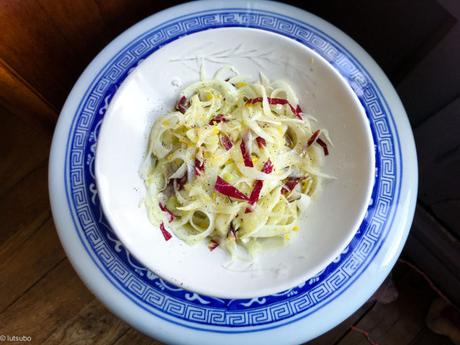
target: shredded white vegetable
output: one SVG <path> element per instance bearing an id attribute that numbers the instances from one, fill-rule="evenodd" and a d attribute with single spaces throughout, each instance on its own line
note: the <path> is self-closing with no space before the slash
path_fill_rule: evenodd
<path id="1" fill-rule="evenodd" d="M 219 246 L 234 256 L 237 248 L 244 248 L 250 254 L 263 247 L 266 240 L 280 239 L 286 242 L 291 232 L 299 230 L 297 223 L 298 217 L 310 204 L 312 195 L 318 190 L 321 179 L 331 177 L 320 171 L 324 156 L 328 154 L 327 143 L 332 144 L 327 131 L 313 130 L 310 116 L 302 115 L 298 99 L 290 85 L 284 81 L 271 81 L 262 73 L 259 82 L 251 83 L 248 78 L 239 75 L 235 68 L 226 65 L 209 80 L 202 69 L 202 80 L 188 86 L 182 92 L 175 110 L 157 119 L 152 128 L 146 158 L 141 168 L 141 175 L 145 182 L 147 192 L 145 203 L 151 222 L 164 230 L 169 228 L 180 239 L 190 244 L 206 240 L 211 250 Z"/>

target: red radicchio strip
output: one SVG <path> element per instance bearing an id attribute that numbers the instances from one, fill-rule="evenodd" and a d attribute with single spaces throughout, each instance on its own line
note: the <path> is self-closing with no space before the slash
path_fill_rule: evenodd
<path id="1" fill-rule="evenodd" d="M 254 184 L 253 189 L 250 196 L 248 201 L 250 205 L 254 205 L 259 199 L 261 190 L 262 190 L 263 186 L 263 181 L 261 180 L 257 180 Z M 272 163 L 269 159 L 268 161 L 264 163 L 262 170 L 263 173 L 270 174 L 273 170 L 273 165 Z M 247 213 L 252 212 L 252 208 L 246 208 L 245 213 Z"/>
<path id="2" fill-rule="evenodd" d="M 320 131 L 319 129 L 315 131 L 310 138 L 307 143 L 307 147 L 311 146 L 315 142 L 322 147 L 324 152 L 325 156 L 329 155 L 329 153 L 327 145 L 320 137 L 319 139 Z"/>
<path id="3" fill-rule="evenodd" d="M 286 181 L 281 190 L 282 194 L 286 194 L 292 191 L 300 181 L 301 180 L 305 178 L 301 177 L 288 177 Z"/>
<path id="4" fill-rule="evenodd" d="M 182 96 L 177 103 L 175 108 L 179 111 L 184 114 L 186 112 L 186 108 L 187 98 L 184 96 Z"/>
<path id="5" fill-rule="evenodd" d="M 307 143 L 307 147 L 311 146 L 318 138 L 320 134 L 320 130 L 319 129 L 315 131 L 309 139 Z"/>
<path id="6" fill-rule="evenodd" d="M 262 170 L 263 173 L 270 174 L 273 170 L 273 165 L 270 159 L 268 161 L 264 163 Z"/>
<path id="7" fill-rule="evenodd" d="M 301 110 L 298 104 L 296 108 L 294 108 L 289 102 L 288 104 L 290 108 L 293 113 L 297 118 L 302 119 L 302 117 L 300 113 L 301 113 Z"/>
<path id="8" fill-rule="evenodd" d="M 249 204 L 254 205 L 258 200 L 260 196 L 260 193 L 262 189 L 263 185 L 263 181 L 261 180 L 256 180 L 254 184 L 253 189 L 249 198 Z"/>
<path id="9" fill-rule="evenodd" d="M 197 176 L 201 174 L 205 169 L 204 163 L 197 159 L 195 159 L 195 175 Z"/>
<path id="10" fill-rule="evenodd" d="M 319 137 L 316 141 L 318 145 L 319 144 L 323 149 L 325 157 L 326 156 L 329 154 L 328 148 L 326 142 L 325 142 L 320 138 Z"/>
<path id="11" fill-rule="evenodd" d="M 295 115 L 300 119 L 302 119 L 301 112 L 302 114 L 302 108 L 301 110 L 300 105 L 297 105 L 295 111 Z"/>
<path id="12" fill-rule="evenodd" d="M 225 181 L 225 180 L 218 176 L 215 185 L 215 190 L 220 193 L 227 196 L 237 199 L 244 200 L 246 201 L 249 200 L 247 196 L 236 188 Z"/>
<path id="13" fill-rule="evenodd" d="M 213 118 L 209 123 L 209 125 L 214 125 L 220 122 L 226 122 L 228 121 L 224 116 L 223 114 L 219 114 Z"/>
<path id="14" fill-rule="evenodd" d="M 220 137 L 220 142 L 227 152 L 229 150 L 233 147 L 233 143 L 232 143 L 230 138 L 226 135 L 225 134 L 221 134 Z"/>
<path id="15" fill-rule="evenodd" d="M 262 147 L 266 146 L 266 142 L 265 139 L 259 136 L 257 138 L 256 136 L 256 141 L 259 148 L 264 148 Z"/>
<path id="16" fill-rule="evenodd" d="M 165 240 L 166 241 L 170 240 L 172 236 L 165 228 L 163 221 L 160 225 L 160 229 L 162 233 Z"/>
<path id="17" fill-rule="evenodd" d="M 177 190 L 182 190 L 187 181 L 187 174 L 183 174 L 185 175 L 180 178 L 174 179 L 174 183 L 178 184 L 177 185 Z"/>
<path id="18" fill-rule="evenodd" d="M 174 220 L 175 216 L 174 215 L 166 206 L 161 203 L 159 203 L 159 206 L 162 211 L 168 214 L 169 218 L 169 221 L 170 223 Z"/>
<path id="19" fill-rule="evenodd" d="M 299 105 L 295 107 L 292 106 L 287 99 L 279 98 L 267 98 L 269 104 L 274 105 L 285 105 L 287 104 L 290 108 L 293 114 L 300 119 L 302 119 L 301 115 L 302 111 Z M 262 97 L 257 97 L 255 98 L 250 99 L 245 103 L 249 104 L 253 104 L 264 101 Z"/>
<path id="20" fill-rule="evenodd" d="M 243 138 L 240 145 L 240 149 L 243 157 L 244 163 L 246 167 L 254 167 L 251 157 L 249 153 L 244 139 Z"/>
<path id="21" fill-rule="evenodd" d="M 210 242 L 208 244 L 208 248 L 211 252 L 212 251 L 218 247 L 219 245 L 219 243 L 218 242 L 214 240 L 210 240 Z"/>
<path id="22" fill-rule="evenodd" d="M 287 99 L 277 98 L 272 98 L 268 97 L 267 99 L 269 104 L 275 105 L 277 104 L 284 105 L 289 103 Z M 255 104 L 263 101 L 263 97 L 257 97 L 255 98 L 250 99 L 245 103 L 250 104 Z"/>

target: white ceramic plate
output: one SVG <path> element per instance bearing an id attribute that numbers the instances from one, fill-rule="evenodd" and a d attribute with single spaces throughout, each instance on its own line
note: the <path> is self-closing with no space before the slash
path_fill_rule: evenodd
<path id="1" fill-rule="evenodd" d="M 224 298 L 250 298 L 276 293 L 298 285 L 315 275 L 336 258 L 350 241 L 362 221 L 369 202 L 374 180 L 375 153 L 369 123 L 358 99 L 346 82 L 330 64 L 312 50 L 286 37 L 261 30 L 246 28 L 222 28 L 198 32 L 179 39 L 159 49 L 139 65 L 122 84 L 112 100 L 105 116 L 99 137 L 96 156 L 96 181 L 104 213 L 119 239 L 138 260 L 161 277 L 174 284 L 198 293 Z M 319 119 L 315 126 L 328 129 L 335 144 L 322 170 L 338 179 L 325 182 L 321 193 L 313 199 L 312 207 L 299 220 L 300 230 L 285 247 L 261 253 L 253 262 L 241 261 L 230 262 L 228 254 L 220 248 L 212 252 L 208 251 L 206 241 L 192 247 L 175 237 L 166 243 L 159 229 L 150 223 L 142 202 L 146 192 L 139 171 L 145 155 L 151 125 L 156 118 L 171 110 L 179 97 L 180 88 L 198 80 L 201 63 L 210 75 L 228 63 L 244 74 L 258 80 L 258 71 L 275 80 L 282 79 L 288 81 L 300 99 L 303 110 Z"/>
<path id="2" fill-rule="evenodd" d="M 401 250 L 408 233 L 414 210 L 417 186 L 416 159 L 412 134 L 403 108 L 393 88 L 379 68 L 360 47 L 338 30 L 315 16 L 289 6 L 272 2 L 250 1 L 206 1 L 186 4 L 157 14 L 134 26 L 115 40 L 99 54 L 82 75 L 69 96 L 61 114 L 54 137 L 50 160 L 50 192 L 54 218 L 64 247 L 75 268 L 87 285 L 113 312 L 145 333 L 170 343 L 231 344 L 239 342 L 257 344 L 301 343 L 326 331 L 354 312 L 376 289 L 391 269 Z M 162 46 L 166 46 L 185 35 L 210 29 L 224 27 L 248 27 L 277 33 L 310 48 L 331 64 L 353 90 L 366 112 L 375 146 L 376 177 L 370 203 L 360 227 L 344 250 L 322 271 L 297 286 L 275 294 L 245 299 L 223 299 L 192 292 L 163 280 L 135 259 L 123 245 L 109 225 L 103 213 L 95 180 L 95 154 L 100 128 L 109 105 L 121 84 L 139 64 Z"/>

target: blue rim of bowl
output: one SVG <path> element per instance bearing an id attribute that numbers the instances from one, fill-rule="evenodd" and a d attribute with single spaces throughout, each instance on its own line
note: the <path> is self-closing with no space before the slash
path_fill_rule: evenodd
<path id="1" fill-rule="evenodd" d="M 134 39 L 122 49 L 99 71 L 80 102 L 67 138 L 65 166 L 65 181 L 67 201 L 77 233 L 84 247 L 96 265 L 106 277 L 118 290 L 143 309 L 156 316 L 182 326 L 211 332 L 238 333 L 260 331 L 282 326 L 309 315 L 336 298 L 359 277 L 380 249 L 392 224 L 400 194 L 402 167 L 400 144 L 393 117 L 379 88 L 364 67 L 339 43 L 321 31 L 308 24 L 286 16 L 263 10 L 235 8 L 231 9 L 202 11 L 175 18 L 153 28 Z M 301 285 L 276 294 L 250 299 L 224 299 L 199 295 L 166 282 L 145 268 L 131 256 L 113 232 L 104 216 L 97 193 L 94 171 L 94 161 L 98 134 L 104 115 L 113 96 L 121 83 L 138 64 L 162 46 L 183 36 L 204 30 L 224 27 L 246 27 L 270 31 L 295 40 L 314 50 L 329 62 L 344 78 L 355 92 L 366 112 L 375 144 L 376 178 L 370 203 L 364 219 L 355 236 L 341 254 L 321 272 Z"/>

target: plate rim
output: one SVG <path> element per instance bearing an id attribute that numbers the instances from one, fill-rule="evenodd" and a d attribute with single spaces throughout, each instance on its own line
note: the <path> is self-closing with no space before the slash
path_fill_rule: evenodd
<path id="1" fill-rule="evenodd" d="M 308 275 L 304 273 L 298 275 L 287 282 L 278 282 L 275 288 L 260 288 L 259 293 L 238 292 L 238 296 L 221 292 L 213 294 L 208 287 L 202 287 L 197 284 L 193 285 L 176 278 L 170 274 L 161 275 L 158 270 L 161 265 L 156 268 L 152 265 L 143 262 L 134 250 L 135 246 L 125 241 L 129 237 L 116 222 L 113 216 L 114 212 L 110 209 L 109 194 L 112 196 L 115 186 L 110 187 L 112 183 L 98 181 L 98 172 L 102 177 L 107 176 L 105 172 L 109 170 L 107 164 L 108 158 L 102 159 L 98 155 L 101 150 L 109 156 L 107 148 L 102 149 L 103 146 L 109 147 L 113 140 L 109 138 L 110 134 L 106 128 L 108 120 L 114 127 L 115 118 L 120 111 L 111 112 L 113 104 L 119 102 L 129 83 L 136 83 L 138 69 L 141 69 L 151 57 L 163 48 L 160 48 L 138 63 L 133 72 L 127 75 L 111 98 L 97 137 L 97 145 L 95 157 L 95 181 L 101 207 L 106 219 L 118 238 L 136 260 L 166 281 L 174 285 L 179 285 L 184 289 L 198 294 L 226 299 L 249 299 L 278 293 L 299 285 L 314 277 L 320 272 L 324 271 L 329 264 L 341 254 L 355 236 L 362 223 L 368 210 L 371 197 L 374 191 L 376 163 L 376 155 L 374 151 L 374 140 L 371 128 L 367 126 L 363 135 L 370 143 L 366 147 L 369 152 L 370 169 L 366 172 L 369 183 L 366 182 L 366 193 L 362 200 L 359 216 L 355 218 L 353 226 L 346 228 L 353 231 L 347 231 L 346 240 L 337 245 L 334 253 L 330 254 L 312 269 L 310 267 Z M 270 38 L 287 41 L 291 44 L 298 46 L 297 49 L 308 51 L 313 55 L 312 59 L 321 63 L 330 71 L 349 95 L 359 112 L 362 123 L 366 123 L 368 119 L 365 111 L 358 97 L 345 78 L 326 59 L 313 49 L 288 37 L 281 34 L 255 27 L 225 26 L 217 28 L 207 29 L 192 33 L 186 37 L 223 30 L 221 36 L 231 32 L 243 35 L 246 31 L 250 31 L 257 35 L 266 35 Z M 181 36 L 168 44 L 176 43 L 185 37 Z M 107 195 L 101 190 L 110 191 Z M 220 262 L 220 266 L 226 262 Z"/>
<path id="2" fill-rule="evenodd" d="M 59 172 L 52 168 L 57 164 L 55 160 L 58 154 L 59 149 L 57 144 L 62 136 L 63 128 L 65 129 L 66 126 L 65 116 L 61 116 L 54 135 L 50 163 L 50 196 L 52 200 L 53 212 L 58 228 L 58 232 L 62 242 L 71 259 L 72 263 L 83 279 L 93 292 L 98 289 L 91 276 L 88 277 L 84 271 L 86 267 L 83 263 L 78 261 L 74 255 L 75 248 L 71 248 L 70 241 L 66 236 L 68 236 L 63 229 L 64 222 L 61 218 L 62 214 L 59 214 L 59 207 L 57 203 L 61 200 L 58 196 L 59 190 L 56 184 L 53 184 L 53 181 L 57 181 L 55 177 L 59 175 Z M 76 101 L 74 99 L 77 92 L 77 87 L 85 84 L 88 80 L 93 79 L 94 75 L 91 72 L 90 67 L 94 68 L 97 61 L 103 60 L 104 56 L 111 53 L 107 51 L 109 47 L 113 52 L 115 43 L 120 42 L 122 38 L 126 39 L 129 33 L 146 21 L 154 17 L 167 12 L 175 11 L 178 7 L 186 8 L 191 10 L 200 6 L 206 6 L 211 4 L 215 5 L 219 2 L 211 1 L 205 1 L 189 4 L 185 4 L 177 6 L 165 11 L 156 14 L 135 25 L 135 26 L 129 29 L 123 34 L 117 38 L 98 55 L 83 74 L 75 86 L 68 98 L 61 114 L 69 113 L 69 108 L 71 109 L 71 103 Z M 326 25 L 328 30 L 337 31 L 337 29 L 329 24 L 324 24 L 324 21 L 302 10 L 294 8 L 288 5 L 273 3 L 246 1 L 240 1 L 239 3 L 258 5 L 258 7 L 271 6 L 283 8 L 285 12 L 294 10 L 301 12 L 303 16 L 311 17 L 309 19 L 313 18 L 317 21 L 319 20 L 322 25 Z M 393 93 L 390 98 L 393 98 L 394 107 L 402 109 L 399 99 L 391 85 L 378 67 L 374 64 L 374 66 L 365 68 L 375 79 L 374 74 L 379 74 L 380 83 L 376 81 L 376 85 L 385 84 L 387 93 Z M 399 253 L 405 238 L 408 232 L 408 226 L 412 218 L 411 214 L 413 215 L 413 209 L 415 205 L 414 200 L 414 193 L 416 193 L 416 187 L 414 192 L 412 187 L 412 198 L 410 198 L 406 218 L 406 228 L 400 236 L 401 241 L 399 247 L 394 254 L 390 261 L 390 264 L 386 266 L 388 272 L 392 266 L 391 261 L 394 261 Z M 409 151 L 408 155 L 412 157 L 412 164 L 416 166 L 414 158 L 415 158 L 415 150 L 413 146 L 413 137 L 405 140 L 409 142 L 409 146 L 406 144 L 406 150 Z M 104 294 L 99 291 L 98 297 L 111 307 L 116 308 L 111 302 L 109 296 L 105 297 Z M 130 316 L 124 315 L 127 318 L 140 328 L 147 333 L 151 333 L 148 328 L 143 329 L 142 323 L 130 318 Z M 352 52 L 357 61 L 362 62 L 362 60 L 356 56 L 358 55 L 355 51 L 342 42 L 338 42 L 349 51 Z M 399 121 L 406 122 L 405 126 L 408 127 L 407 117 L 404 116 L 405 114 L 403 109 Z M 362 56 L 363 53 L 365 58 L 367 54 L 363 51 L 359 51 L 360 47 L 355 46 L 354 49 L 358 49 L 358 51 Z M 373 61 L 367 57 L 368 59 L 367 63 L 372 65 Z M 291 11 L 290 15 L 283 13 L 288 16 L 296 18 Z M 332 36 L 334 39 L 334 35 L 329 32 L 326 32 L 328 36 Z M 318 29 L 318 26 L 308 22 L 308 24 L 313 26 Z M 412 173 L 412 177 L 416 176 L 416 170 Z M 409 137 L 411 137 L 412 133 L 409 128 Z M 173 339 L 167 336 L 162 339 Z M 364 273 L 363 273 L 357 280 L 363 277 Z M 416 184 L 416 177 L 414 181 L 412 184 Z M 160 333 L 154 333 L 158 337 Z M 323 27 L 320 31 L 325 31 Z M 383 97 L 388 101 L 388 97 Z M 412 212 L 411 212 L 410 207 L 412 205 Z M 403 155 L 403 149 L 400 154 Z M 119 312 L 115 313 L 121 316 Z M 224 10 L 229 8 L 221 8 Z M 260 10 L 264 8 L 256 8 Z M 67 119 L 71 116 L 67 115 Z M 403 131 L 407 131 L 407 127 Z M 404 166 L 408 166 L 407 162 Z M 370 72 L 373 68 L 373 73 Z M 191 14 L 193 10 L 188 13 Z M 410 144 L 412 138 L 412 145 Z M 351 288 L 350 285 L 347 290 Z M 233 6 L 236 3 L 232 3 Z M 346 43 L 350 45 L 350 42 Z M 398 132 L 400 129 L 398 126 Z M 410 152 L 412 149 L 412 155 Z M 401 126 L 400 122 L 399 126 Z M 355 281 L 354 285 L 356 285 Z"/>

